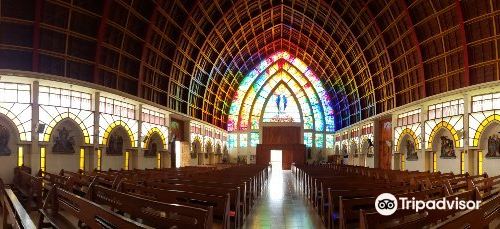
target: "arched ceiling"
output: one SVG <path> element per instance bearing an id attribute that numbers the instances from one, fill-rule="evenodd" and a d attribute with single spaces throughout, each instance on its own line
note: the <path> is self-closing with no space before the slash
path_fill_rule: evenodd
<path id="1" fill-rule="evenodd" d="M 221 127 L 226 127 L 231 99 L 244 76 L 266 57 L 278 51 L 286 51 L 304 61 L 320 78 L 331 97 L 338 129 L 371 116 L 426 97 L 470 85 L 499 79 L 498 34 L 500 4 L 495 1 L 473 0 L 335 0 L 201 0 L 197 1 L 175 0 L 70 0 L 1 0 L 0 33 L 0 68 L 24 70 L 58 75 L 95 83 L 136 95 Z"/>

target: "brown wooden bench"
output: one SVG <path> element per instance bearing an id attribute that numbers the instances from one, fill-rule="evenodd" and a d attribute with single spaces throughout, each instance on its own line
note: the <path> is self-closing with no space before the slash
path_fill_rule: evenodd
<path id="1" fill-rule="evenodd" d="M 42 180 L 40 177 L 36 177 L 27 172 L 27 168 L 17 167 L 15 169 L 15 181 L 13 185 L 16 190 L 20 194 L 20 198 L 23 204 L 28 211 L 36 210 L 42 207 L 43 200 L 43 196 Z"/>
<path id="2" fill-rule="evenodd" d="M 166 203 L 179 204 L 202 208 L 205 207 L 212 206 L 214 219 L 213 222 L 214 227 L 226 228 L 230 228 L 230 217 L 229 213 L 230 205 L 230 197 L 229 193 L 223 196 L 211 194 L 190 192 L 178 190 L 171 190 L 152 188 L 125 182 L 122 182 L 120 186 L 117 190 L 118 191 L 129 194 Z"/>
<path id="3" fill-rule="evenodd" d="M 108 206 L 112 209 L 130 215 L 130 218 L 137 221 L 140 219 L 141 223 L 157 228 L 189 228 L 208 229 L 212 228 L 213 208 L 210 206 L 203 208 L 199 208 L 176 204 L 165 203 L 152 200 L 115 191 L 108 188 L 97 185 L 92 185 L 88 193 L 87 199 L 99 204 Z"/>
<path id="4" fill-rule="evenodd" d="M 464 228 L 479 229 L 490 228 L 490 223 L 494 220 L 500 218 L 500 195 L 496 195 L 496 196 L 486 201 L 481 203 L 479 209 L 475 210 L 469 210 L 460 213 L 432 227 L 432 228 L 447 229 L 455 229 Z"/>
<path id="5" fill-rule="evenodd" d="M 422 210 L 418 213 L 409 211 L 404 211 L 403 214 L 399 213 L 398 217 L 389 217 L 383 216 L 374 210 L 365 211 L 367 210 L 360 211 L 360 228 L 390 228 L 394 229 L 399 228 L 419 228 L 430 225 L 435 224 L 440 221 L 445 220 L 449 217 L 461 211 L 456 209 L 435 209 L 431 210 Z M 445 197 L 449 200 L 455 200 L 456 197 L 460 200 L 469 200 L 476 201 L 479 197 L 478 190 L 470 190 L 459 193 L 455 193 Z M 436 201 L 442 198 L 437 198 Z"/>
<path id="6" fill-rule="evenodd" d="M 35 225 L 29 215 L 23 207 L 21 203 L 10 188 L 5 187 L 3 182 L 0 178 L 0 203 L 2 215 L 2 228 L 27 229 L 36 229 Z"/>
<path id="7" fill-rule="evenodd" d="M 245 205 L 241 201 L 242 199 L 241 194 L 240 187 L 233 188 L 231 187 L 215 187 L 199 185 L 191 184 L 171 184 L 151 182 L 145 182 L 144 186 L 149 187 L 162 189 L 173 190 L 178 190 L 192 192 L 200 193 L 204 193 L 220 195 L 230 194 L 230 216 L 232 220 L 231 225 L 233 228 L 242 227 L 243 217 L 243 210 L 245 209 Z"/>
<path id="8" fill-rule="evenodd" d="M 105 228 L 109 229 L 128 228 L 152 228 L 105 209 L 97 204 L 55 186 L 49 193 L 42 209 L 39 210 L 40 214 L 40 219 L 38 224 L 38 228 L 60 228 L 62 229 L 77 228 L 84 226 L 91 228 Z M 77 226 L 71 219 L 66 218 L 66 214 L 71 215 L 80 221 Z"/>

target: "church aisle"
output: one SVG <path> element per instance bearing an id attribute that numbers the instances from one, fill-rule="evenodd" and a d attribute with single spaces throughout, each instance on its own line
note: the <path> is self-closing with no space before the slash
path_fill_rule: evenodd
<path id="1" fill-rule="evenodd" d="M 257 202 L 256 205 L 248 217 L 246 222 L 243 228 L 324 228 L 320 218 L 314 211 L 313 207 L 306 201 L 296 186 L 295 180 L 290 170 L 283 170 L 275 167 L 271 173 L 264 193 Z"/>

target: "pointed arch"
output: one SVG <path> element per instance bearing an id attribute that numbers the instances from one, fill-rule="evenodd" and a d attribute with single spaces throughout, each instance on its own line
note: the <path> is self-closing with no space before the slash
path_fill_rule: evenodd
<path id="1" fill-rule="evenodd" d="M 399 152 L 401 144 L 401 142 L 407 134 L 409 136 L 413 139 L 415 145 L 415 149 L 420 149 L 420 138 L 418 138 L 415 132 L 409 128 L 407 128 L 403 130 L 399 136 L 396 147 L 396 152 Z"/>
<path id="2" fill-rule="evenodd" d="M 475 147 L 479 146 L 479 141 L 481 138 L 481 136 L 484 131 L 491 123 L 496 122 L 500 122 L 500 115 L 498 114 L 492 114 L 486 118 L 481 122 L 474 135 L 474 137 L 472 142 L 473 144 L 471 145 Z"/>
<path id="3" fill-rule="evenodd" d="M 319 131 L 334 131 L 334 121 L 330 98 L 318 77 L 310 70 L 306 64 L 299 59 L 294 57 L 287 52 L 279 51 L 264 60 L 245 76 L 239 85 L 238 89 L 232 101 L 229 112 L 228 131 L 239 130 L 244 130 L 248 129 L 251 112 L 248 111 L 253 107 L 255 98 L 260 90 L 267 81 L 267 79 L 274 77 L 279 72 L 286 72 L 296 80 L 309 98 L 316 98 L 316 100 L 309 101 L 313 107 L 312 111 L 324 120 L 324 125 L 314 128 Z"/>
<path id="4" fill-rule="evenodd" d="M 306 121 L 306 115 L 311 117 L 313 126 L 310 128 L 304 128 L 307 129 L 311 129 L 315 130 L 314 126 L 319 125 L 316 123 L 325 120 L 320 117 L 315 117 L 314 115 L 313 108 L 311 104 L 310 99 L 306 92 L 302 88 L 294 78 L 286 78 L 287 74 L 285 71 L 281 74 L 276 74 L 270 77 L 266 82 L 259 90 L 256 97 L 252 102 L 252 106 L 250 112 L 249 120 L 248 121 L 251 129 L 258 129 L 258 124 L 261 120 L 261 111 L 265 108 L 264 103 L 266 103 L 269 94 L 272 94 L 274 90 L 280 82 L 283 82 L 293 93 L 296 99 L 301 98 L 300 102 L 297 104 L 304 104 L 300 110 L 302 113 L 302 120 Z M 299 87 L 301 89 L 297 92 L 294 92 L 289 86 L 295 87 Z M 320 125 L 324 125 L 323 121 Z"/>
<path id="5" fill-rule="evenodd" d="M 51 136 L 54 129 L 57 125 L 59 123 L 65 120 L 70 120 L 76 124 L 81 130 L 83 134 L 85 144 L 91 144 L 91 139 L 90 137 L 88 128 L 82 120 L 76 115 L 70 112 L 66 112 L 60 114 L 53 118 L 46 128 L 43 134 L 43 141 L 47 142 L 50 141 Z"/>
<path id="6" fill-rule="evenodd" d="M 157 127 L 154 127 L 149 129 L 147 135 L 146 133 L 147 139 L 147 140 L 144 145 L 147 147 L 149 146 L 149 144 L 151 141 L 154 134 L 158 134 L 162 142 L 163 148 L 163 149 L 167 149 L 167 141 L 165 136 L 161 130 Z"/>
<path id="7" fill-rule="evenodd" d="M 459 134 L 458 136 L 456 129 L 448 122 L 446 121 L 441 121 L 435 126 L 434 127 L 432 130 L 427 143 L 427 148 L 430 149 L 432 148 L 432 143 L 436 134 L 438 133 L 440 129 L 444 128 L 448 130 L 451 134 L 453 137 L 455 143 L 455 147 L 461 147 Z"/>
<path id="8" fill-rule="evenodd" d="M 276 83 L 276 84 L 269 93 L 268 93 L 266 98 L 264 104 L 262 104 L 263 109 L 260 109 L 259 122 L 263 122 L 264 120 L 264 115 L 265 115 L 268 104 L 275 93 L 281 86 L 285 87 L 290 93 L 292 95 L 294 102 L 298 108 L 299 114 L 299 120 L 297 121 L 304 122 L 303 118 L 304 116 L 302 107 L 299 102 L 296 96 L 292 91 L 290 87 L 284 81 L 280 81 Z"/>
<path id="9" fill-rule="evenodd" d="M 0 114 L 4 114 L 7 118 L 13 122 L 16 128 L 19 135 L 18 136 L 20 141 L 31 141 L 31 129 L 28 128 L 31 126 L 31 104 L 12 104 L 11 108 L 4 106 L 6 107 L 0 105 Z M 16 112 L 17 114 L 13 113 L 12 111 Z"/>
<path id="10" fill-rule="evenodd" d="M 102 143 L 103 145 L 107 145 L 109 137 L 111 133 L 114 129 L 115 127 L 120 126 L 124 128 L 127 133 L 127 134 L 129 137 L 131 147 L 136 147 L 136 146 L 133 133 L 129 126 L 124 122 L 120 120 L 119 120 L 112 122 L 106 129 L 102 138 Z"/>

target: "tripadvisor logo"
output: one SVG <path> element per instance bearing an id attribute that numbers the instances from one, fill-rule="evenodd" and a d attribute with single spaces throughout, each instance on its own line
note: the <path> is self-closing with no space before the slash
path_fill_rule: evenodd
<path id="1" fill-rule="evenodd" d="M 398 202 L 395 196 L 389 193 L 384 193 L 379 195 L 376 199 L 375 203 L 375 207 L 378 213 L 382 215 L 387 216 L 394 214 L 397 210 Z"/>
<path id="2" fill-rule="evenodd" d="M 389 193 L 383 193 L 378 196 L 375 201 L 375 208 L 380 215 L 388 216 L 394 214 L 398 208 L 398 203 L 401 203 L 400 209 L 412 209 L 418 212 L 425 209 L 430 210 L 449 210 L 453 209 L 460 210 L 466 210 L 479 209 L 481 201 L 465 200 L 459 200 L 457 196 L 454 200 L 448 200 L 444 197 L 440 199 L 430 200 L 425 201 L 421 200 L 416 200 L 413 196 L 411 199 L 407 197 L 399 197 L 398 199 L 393 195 Z"/>

